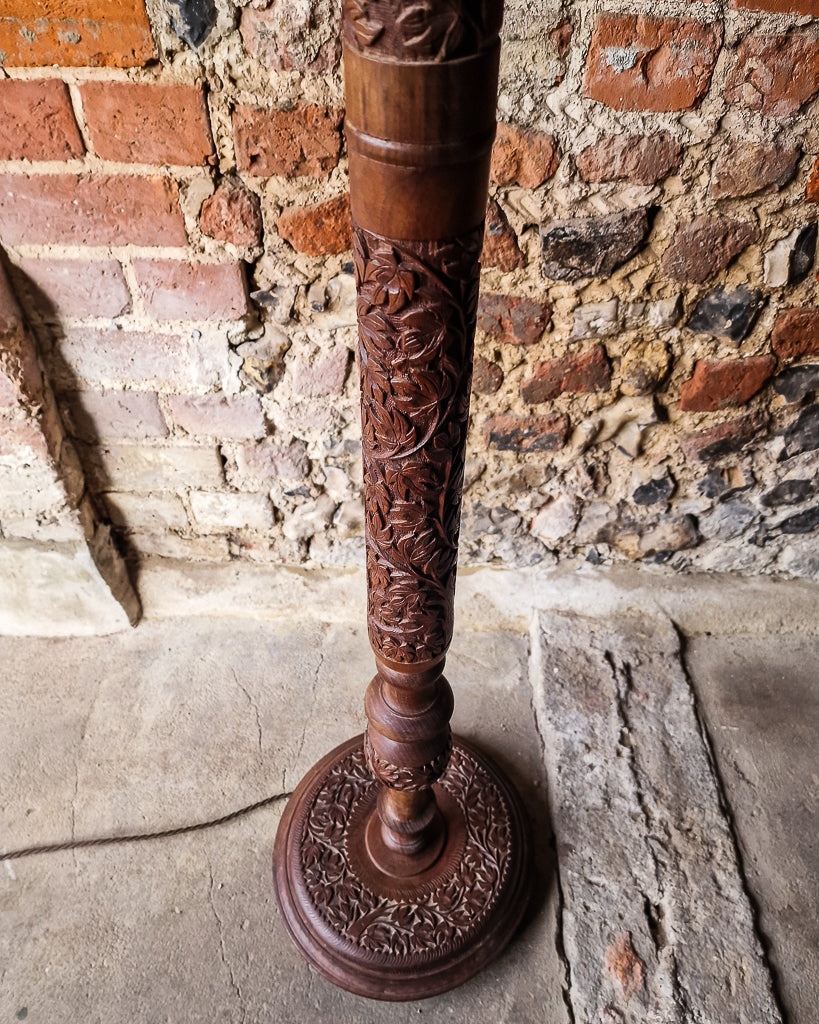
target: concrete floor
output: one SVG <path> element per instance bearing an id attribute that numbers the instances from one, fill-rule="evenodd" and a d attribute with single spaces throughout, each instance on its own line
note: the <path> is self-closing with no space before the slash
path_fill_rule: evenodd
<path id="1" fill-rule="evenodd" d="M 455 993 L 412 1004 L 378 1004 L 337 991 L 303 963 L 284 933 L 270 886 L 271 848 L 283 800 L 224 824 L 169 838 L 7 859 L 0 866 L 0 1022 L 241 1022 L 363 1022 L 449 1021 L 584 1024 L 592 996 L 583 992 L 582 952 L 566 945 L 572 897 L 553 851 L 569 859 L 550 827 L 566 781 L 543 747 L 543 707 L 549 707 L 550 677 L 528 631 L 482 629 L 459 632 L 446 671 L 456 690 L 455 729 L 488 749 L 519 785 L 531 816 L 537 854 L 537 893 L 519 935 L 499 961 Z M 102 638 L 0 638 L 0 852 L 65 840 L 146 832 L 207 821 L 292 789 L 305 770 L 330 747 L 363 729 L 362 694 L 373 668 L 362 625 L 337 611 L 333 622 L 265 620 L 190 615 L 145 621 L 136 629 Z M 680 654 L 693 683 L 726 805 L 722 812 L 739 850 L 738 885 L 748 902 L 763 949 L 749 949 L 745 972 L 773 990 L 773 1009 L 758 1019 L 813 1024 L 819 997 L 819 859 L 816 848 L 817 773 L 814 742 L 819 724 L 819 641 L 803 631 L 761 636 L 691 636 Z M 593 1024 L 655 1020 L 651 984 L 630 1001 L 613 987 Z M 715 959 L 697 968 L 717 986 L 734 983 Z M 666 1023 L 706 1019 L 681 1003 Z M 602 865 L 601 887 L 617 899 L 615 880 Z M 620 628 L 614 623 L 589 622 L 580 629 Z"/>

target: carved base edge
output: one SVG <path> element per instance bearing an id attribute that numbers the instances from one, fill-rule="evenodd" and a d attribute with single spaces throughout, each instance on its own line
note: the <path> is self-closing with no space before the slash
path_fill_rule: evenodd
<path id="1" fill-rule="evenodd" d="M 279 826 L 273 856 L 274 887 L 284 922 L 300 953 L 328 980 L 349 992 L 374 999 L 395 1001 L 420 999 L 443 993 L 467 981 L 498 956 L 516 931 L 528 901 L 530 882 L 530 849 L 525 815 L 516 790 L 488 757 L 460 738 L 455 738 L 450 764 L 434 790 L 447 824 L 447 841 L 437 862 L 421 874 L 400 880 L 383 873 L 368 855 L 367 829 L 381 785 L 370 776 L 361 736 L 334 749 L 310 771 L 291 797 Z"/>

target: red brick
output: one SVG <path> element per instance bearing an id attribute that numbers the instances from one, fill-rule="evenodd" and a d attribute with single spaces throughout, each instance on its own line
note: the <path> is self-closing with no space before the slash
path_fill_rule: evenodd
<path id="1" fill-rule="evenodd" d="M 298 105 L 289 110 L 280 109 L 268 111 L 238 105 L 233 116 L 234 138 L 238 169 L 259 176 L 275 175 L 327 177 L 337 164 L 341 151 L 341 128 L 344 111 L 316 105 Z"/>
<path id="2" fill-rule="evenodd" d="M 0 50 L 5 53 L 5 66 L 86 66 L 131 67 L 143 65 L 156 55 L 143 0 L 85 0 L 81 3 L 63 1 L 52 3 L 42 0 L 4 0 L 0 5 Z"/>
<path id="3" fill-rule="evenodd" d="M 67 174 L 35 176 L 3 173 L 0 177 L 0 241 L 8 245 L 45 243 L 99 245 L 153 245 L 184 246 L 187 241 L 176 183 L 161 177 L 141 178 L 103 175 L 85 176 Z"/>
<path id="4" fill-rule="evenodd" d="M 251 394 L 229 395 L 210 394 L 201 396 L 172 395 L 167 399 L 174 424 L 191 435 L 216 437 L 225 440 L 243 441 L 261 438 L 266 435 L 266 425 L 259 398 Z"/>
<path id="5" fill-rule="evenodd" d="M 521 396 L 526 403 L 535 404 L 552 400 L 563 392 L 582 393 L 608 390 L 611 382 L 611 372 L 605 350 L 602 345 L 598 345 L 587 351 L 568 354 L 559 358 L 535 364 L 533 376 L 522 382 L 520 389 Z"/>
<path id="6" fill-rule="evenodd" d="M 259 200 L 255 194 L 243 186 L 224 185 L 203 202 L 199 218 L 199 226 L 203 233 L 216 240 L 228 242 L 239 247 L 253 247 L 261 242 L 263 224 Z"/>
<path id="7" fill-rule="evenodd" d="M 504 379 L 503 369 L 497 363 L 478 356 L 474 361 L 472 383 L 472 391 L 478 394 L 492 394 L 498 391 Z"/>
<path id="8" fill-rule="evenodd" d="M 248 6 L 243 10 L 240 25 L 241 36 L 247 52 L 267 67 L 276 70 L 295 70 L 318 76 L 332 69 L 338 61 L 341 54 L 340 5 L 333 5 L 332 9 L 334 22 L 329 31 L 329 37 L 316 48 L 312 43 L 312 38 L 315 34 L 315 25 L 305 25 L 303 6 L 284 1 L 262 11 Z M 308 16 L 312 15 L 308 8 Z"/>
<path id="9" fill-rule="evenodd" d="M 300 207 L 290 207 L 281 212 L 278 223 L 278 233 L 298 251 L 316 257 L 343 252 L 351 248 L 352 242 L 349 193 L 327 201 Z"/>
<path id="10" fill-rule="evenodd" d="M 92 444 L 101 439 L 136 440 L 146 438 L 164 438 L 169 433 L 155 393 L 135 391 L 69 392 L 61 396 L 61 404 L 66 412 L 67 424 L 71 435 Z"/>
<path id="11" fill-rule="evenodd" d="M 806 200 L 813 202 L 819 202 L 819 157 L 814 164 L 806 186 Z"/>
<path id="12" fill-rule="evenodd" d="M 22 81 L 5 79 L 0 81 L 0 160 L 64 160 L 84 155 L 84 146 L 75 120 L 67 85 L 59 80 Z"/>
<path id="13" fill-rule="evenodd" d="M 695 432 L 682 436 L 679 441 L 681 449 L 690 461 L 701 462 L 715 461 L 738 452 L 753 444 L 758 444 L 765 438 L 768 419 L 764 412 L 754 412 L 740 418 L 728 421 L 702 431 Z"/>
<path id="14" fill-rule="evenodd" d="M 142 333 L 130 331 L 102 330 L 85 327 L 71 327 L 63 329 L 61 338 L 56 342 L 50 360 L 52 374 L 69 386 L 74 386 L 79 381 L 117 388 L 123 384 L 168 383 L 179 385 L 198 383 L 189 351 L 187 338 L 178 334 Z"/>
<path id="15" fill-rule="evenodd" d="M 479 300 L 477 327 L 502 343 L 517 345 L 531 345 L 538 342 L 549 324 L 552 308 L 549 302 L 537 302 L 523 297 L 481 293 Z"/>
<path id="16" fill-rule="evenodd" d="M 677 233 L 662 257 L 661 264 L 664 271 L 669 277 L 681 282 L 700 283 L 727 266 L 733 258 L 759 237 L 759 228 L 754 224 L 703 215 L 697 218 Z"/>
<path id="17" fill-rule="evenodd" d="M 730 6 L 734 9 L 742 9 L 761 10 L 773 13 L 809 15 L 815 17 L 819 17 L 819 0 L 731 0 Z"/>
<path id="18" fill-rule="evenodd" d="M 697 362 L 692 378 L 684 383 L 681 390 L 680 409 L 684 411 L 715 411 L 726 407 L 744 404 L 761 390 L 773 374 L 777 360 L 772 356 L 754 356 L 742 359 L 702 360 Z"/>
<path id="19" fill-rule="evenodd" d="M 168 260 L 133 259 L 132 263 L 142 297 L 150 315 L 160 320 L 200 320 L 209 319 L 224 320 L 239 319 L 247 313 L 247 296 L 243 264 L 210 264 Z"/>
<path id="20" fill-rule="evenodd" d="M 682 147 L 680 142 L 669 133 L 660 131 L 651 136 L 627 135 L 610 136 L 583 150 L 577 160 L 578 171 L 584 180 L 592 182 L 603 182 L 621 180 L 647 185 L 656 183 L 678 168 L 682 158 Z"/>
<path id="21" fill-rule="evenodd" d="M 521 451 L 552 451 L 564 447 L 568 436 L 569 420 L 566 415 L 561 414 L 521 417 L 507 414 L 490 417 L 486 421 L 484 427 L 484 437 L 487 444 L 500 450 Z"/>
<path id="22" fill-rule="evenodd" d="M 106 81 L 85 83 L 81 88 L 83 110 L 94 150 L 103 159 L 121 162 L 194 166 L 205 164 L 213 152 L 207 106 L 201 86 Z"/>
<path id="23" fill-rule="evenodd" d="M 798 145 L 789 146 L 777 141 L 770 144 L 757 143 L 747 139 L 732 139 L 725 148 L 721 149 L 713 167 L 709 193 L 713 198 L 736 197 L 751 195 L 773 184 L 781 188 L 793 177 L 802 151 Z"/>
<path id="24" fill-rule="evenodd" d="M 781 359 L 793 360 L 819 356 L 819 307 L 807 307 L 790 309 L 779 312 L 775 321 L 772 336 L 772 347 L 777 356 Z"/>
<path id="25" fill-rule="evenodd" d="M 86 317 L 116 317 L 130 307 L 131 297 L 119 263 L 114 260 L 93 261 L 76 259 L 22 258 L 17 265 L 23 274 L 22 290 L 28 293 L 31 307 L 40 317 L 63 316 Z"/>
<path id="26" fill-rule="evenodd" d="M 492 153 L 490 176 L 493 181 L 501 185 L 517 185 L 524 188 L 537 188 L 553 175 L 557 167 L 558 157 L 554 136 L 538 132 L 531 132 L 500 122 L 497 126 L 497 133 Z"/>
<path id="27" fill-rule="evenodd" d="M 717 24 L 708 25 L 692 20 L 638 16 L 600 15 L 594 25 L 584 84 L 584 94 L 619 110 L 671 111 L 691 108 L 707 93 L 722 40 L 722 27 Z"/>
<path id="28" fill-rule="evenodd" d="M 725 88 L 725 95 L 728 102 L 741 105 L 772 117 L 785 117 L 793 115 L 819 91 L 819 34 L 815 28 L 782 34 L 754 33 L 743 39 L 738 48 L 736 65 L 728 77 Z"/>
<path id="29" fill-rule="evenodd" d="M 525 266 L 526 261 L 519 247 L 516 235 L 502 209 L 495 200 L 490 200 L 488 205 L 483 246 L 480 263 L 485 267 L 494 267 L 504 272 L 515 270 Z"/>

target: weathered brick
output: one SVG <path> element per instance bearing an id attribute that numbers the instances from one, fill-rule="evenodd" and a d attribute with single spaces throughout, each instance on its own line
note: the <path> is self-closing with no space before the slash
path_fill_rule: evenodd
<path id="1" fill-rule="evenodd" d="M 155 393 L 135 391 L 110 391 L 101 392 L 91 391 L 69 392 L 60 397 L 68 429 L 73 436 L 90 443 L 100 440 L 135 440 L 147 438 L 165 438 L 169 433 Z"/>
<path id="2" fill-rule="evenodd" d="M 208 394 L 202 396 L 180 395 L 169 396 L 168 403 L 174 424 L 192 436 L 215 436 L 223 440 L 247 440 L 264 437 L 266 433 L 266 425 L 259 398 L 254 394 L 225 395 Z"/>
<path id="3" fill-rule="evenodd" d="M 581 393 L 608 390 L 611 382 L 611 371 L 603 345 L 597 345 L 584 352 L 570 353 L 559 358 L 537 363 L 532 376 L 521 383 L 520 391 L 522 399 L 529 404 L 536 404 L 554 399 L 563 392 Z"/>
<path id="4" fill-rule="evenodd" d="M 683 435 L 679 440 L 681 449 L 690 461 L 701 462 L 711 462 L 736 453 L 755 443 L 759 443 L 766 437 L 768 420 L 765 412 L 754 412 L 742 417 L 722 423 L 707 429 Z"/>
<path id="5" fill-rule="evenodd" d="M 193 491 L 190 496 L 191 506 L 197 526 L 202 530 L 219 532 L 228 529 L 268 530 L 275 524 L 269 498 L 264 494 L 245 493 L 239 494 L 220 492 Z"/>
<path id="6" fill-rule="evenodd" d="M 231 557 L 227 538 L 223 536 L 209 535 L 190 537 L 180 536 L 175 532 L 149 533 L 136 530 L 129 533 L 128 545 L 142 555 L 175 559 L 186 562 L 209 562 L 228 561 Z"/>
<path id="7" fill-rule="evenodd" d="M 221 187 L 203 202 L 199 218 L 199 226 L 203 233 L 216 240 L 228 242 L 239 247 L 251 247 L 260 244 L 263 227 L 259 198 L 246 187 L 225 185 Z"/>
<path id="8" fill-rule="evenodd" d="M 692 377 L 682 385 L 679 407 L 684 411 L 715 411 L 726 407 L 744 404 L 760 391 L 772 376 L 776 365 L 776 358 L 763 355 L 737 359 L 711 360 L 698 360 Z"/>
<path id="9" fill-rule="evenodd" d="M 524 188 L 537 188 L 553 175 L 557 167 L 558 159 L 557 147 L 553 136 L 539 132 L 528 131 L 499 121 L 491 159 L 490 178 L 499 185 L 517 185 Z"/>
<path id="10" fill-rule="evenodd" d="M 287 110 L 280 109 L 268 111 L 238 105 L 233 116 L 234 138 L 237 163 L 240 170 L 259 176 L 277 175 L 327 177 L 338 162 L 341 150 L 342 111 L 323 106 L 301 104 Z"/>
<path id="11" fill-rule="evenodd" d="M 738 47 L 737 61 L 726 82 L 725 95 L 729 103 L 738 104 L 773 117 L 787 117 L 793 115 L 819 91 L 819 32 L 814 28 L 780 34 L 773 34 L 765 32 L 752 33 L 744 38 Z"/>
<path id="12" fill-rule="evenodd" d="M 239 319 L 247 313 L 247 292 L 242 264 L 212 264 L 167 260 L 134 259 L 132 263 L 141 294 L 150 315 L 161 320 L 202 320 L 206 319 L 225 320 Z"/>
<path id="13" fill-rule="evenodd" d="M 606 278 L 635 255 L 642 246 L 649 233 L 650 227 L 646 209 L 639 208 L 605 216 L 547 221 L 542 226 L 543 274 L 550 279 L 574 281 L 583 277 Z"/>
<path id="14" fill-rule="evenodd" d="M 297 362 L 293 368 L 293 389 L 296 395 L 312 398 L 340 395 L 343 390 L 350 354 L 346 345 L 339 343 L 329 352 L 318 355 L 311 364 Z"/>
<path id="15" fill-rule="evenodd" d="M 7 333 L 15 332 L 22 325 L 22 314 L 17 299 L 5 272 L 2 263 L 0 263 L 0 332 Z"/>
<path id="16" fill-rule="evenodd" d="M 232 487 L 244 490 L 252 489 L 261 490 L 270 487 L 273 482 L 280 479 L 289 482 L 304 481 L 310 474 L 310 464 L 304 443 L 299 440 L 283 445 L 266 441 L 259 444 L 238 446 L 234 452 L 236 467 L 235 473 L 228 468 L 228 480 Z"/>
<path id="17" fill-rule="evenodd" d="M 283 209 L 278 222 L 278 234 L 298 251 L 316 257 L 343 252 L 352 247 L 349 193 L 330 200 L 304 206 L 296 206 Z"/>
<path id="18" fill-rule="evenodd" d="M 176 183 L 161 177 L 141 178 L 103 175 L 85 176 L 69 174 L 33 176 L 18 174 L 2 174 L 0 178 L 0 241 L 8 245 L 45 243 L 95 245 L 114 245 L 118 244 L 184 246 L 187 241 Z"/>
<path id="19" fill-rule="evenodd" d="M 602 182 L 622 180 L 645 185 L 655 184 L 679 167 L 682 157 L 682 144 L 669 133 L 661 131 L 652 136 L 632 135 L 618 135 L 606 137 L 581 152 L 577 160 L 577 167 L 582 179 L 591 182 Z"/>
<path id="20" fill-rule="evenodd" d="M 808 15 L 814 17 L 819 17 L 819 0 L 731 0 L 730 5 L 732 9 L 741 9 L 762 10 L 772 13 Z"/>
<path id="21" fill-rule="evenodd" d="M 159 383 L 180 385 L 197 383 L 196 372 L 189 350 L 187 338 L 178 334 L 107 330 L 103 330 L 81 326 L 64 328 L 61 336 L 55 344 L 49 361 L 51 373 L 70 386 L 79 381 L 118 388 L 122 383 L 131 384 Z"/>
<path id="22" fill-rule="evenodd" d="M 484 425 L 484 437 L 487 444 L 500 450 L 521 451 L 550 451 L 562 448 L 567 440 L 569 428 L 569 420 L 566 415 L 530 416 L 523 417 L 506 414 L 488 418 Z"/>
<path id="23" fill-rule="evenodd" d="M 97 445 L 90 447 L 84 446 L 82 462 L 95 489 L 102 491 L 164 491 L 190 487 L 207 487 L 218 488 L 223 485 L 222 462 L 215 447 L 184 446 L 179 444 L 173 447 L 154 447 L 147 444 L 123 444 Z"/>
<path id="24" fill-rule="evenodd" d="M 479 299 L 477 327 L 500 342 L 513 345 L 534 345 L 540 340 L 550 321 L 552 310 L 550 302 L 537 302 L 524 297 L 494 294 L 482 292 Z"/>
<path id="25" fill-rule="evenodd" d="M 488 205 L 483 246 L 480 263 L 485 267 L 494 267 L 504 272 L 511 271 L 523 267 L 526 261 L 521 251 L 515 234 L 503 210 L 493 198 Z"/>
<path id="26" fill-rule="evenodd" d="M 213 152 L 213 148 L 204 93 L 200 85 L 162 84 L 105 81 L 84 83 L 81 87 L 83 110 L 94 150 L 103 159 L 123 162 L 195 166 L 205 164 Z"/>
<path id="27" fill-rule="evenodd" d="M 780 359 L 793 360 L 807 358 L 819 355 L 819 307 L 807 307 L 784 310 L 779 312 L 775 321 L 771 339 L 773 350 Z"/>
<path id="28" fill-rule="evenodd" d="M 498 391 L 504 379 L 503 369 L 497 363 L 479 356 L 474 359 L 472 382 L 472 391 L 477 394 L 492 394 Z"/>
<path id="29" fill-rule="evenodd" d="M 0 50 L 4 53 L 6 66 L 82 66 L 133 67 L 143 65 L 156 55 L 143 0 L 85 0 L 81 3 L 46 3 L 42 0 L 8 0 L 0 8 Z"/>
<path id="30" fill-rule="evenodd" d="M 700 283 L 726 267 L 733 258 L 759 237 L 759 229 L 755 224 L 704 215 L 697 218 L 677 233 L 662 257 L 661 264 L 664 271 L 669 277 L 681 282 Z"/>
<path id="31" fill-rule="evenodd" d="M 188 519 L 183 502 L 179 496 L 166 492 L 142 493 L 129 493 L 107 492 L 105 501 L 113 522 L 123 530 L 160 534 L 173 530 L 185 530 L 188 525 Z"/>
<path id="32" fill-rule="evenodd" d="M 23 333 L 15 330 L 5 333 L 0 328 L 0 411 L 17 409 L 24 405 L 30 406 L 41 404 L 43 399 L 42 376 L 34 347 Z M 0 283 L 4 279 L 0 273 Z"/>
<path id="33" fill-rule="evenodd" d="M 806 185 L 806 200 L 813 202 L 819 202 L 819 157 L 817 157 L 812 169 Z"/>
<path id="34" fill-rule="evenodd" d="M 84 146 L 74 116 L 68 89 L 65 83 L 57 79 L 25 81 L 5 79 L 0 81 L 0 160 L 64 160 L 84 154 Z"/>
<path id="35" fill-rule="evenodd" d="M 584 94 L 619 110 L 669 111 L 689 109 L 707 93 L 722 40 L 722 26 L 683 19 L 636 16 L 600 15 L 595 22 L 584 81 Z"/>
<path id="36" fill-rule="evenodd" d="M 21 287 L 28 294 L 31 308 L 41 317 L 115 317 L 127 310 L 130 305 L 131 297 L 119 263 L 113 259 L 96 261 L 76 259 L 30 258 L 26 257 L 19 260 L 17 265 L 22 272 Z"/>
<path id="37" fill-rule="evenodd" d="M 241 36 L 247 52 L 266 67 L 276 70 L 294 70 L 314 75 L 320 75 L 332 69 L 341 56 L 340 5 L 333 4 L 331 8 L 333 15 L 328 24 L 316 25 L 313 7 L 278 0 L 261 11 L 249 6 L 243 10 L 240 25 Z M 324 29 L 327 38 L 315 39 L 319 29 Z"/>
<path id="38" fill-rule="evenodd" d="M 747 139 L 732 139 L 725 148 L 721 149 L 713 165 L 709 193 L 713 198 L 736 197 L 751 195 L 773 184 L 781 188 L 793 177 L 802 151 L 798 145 L 788 145 L 778 141 L 770 143 L 757 143 Z"/>

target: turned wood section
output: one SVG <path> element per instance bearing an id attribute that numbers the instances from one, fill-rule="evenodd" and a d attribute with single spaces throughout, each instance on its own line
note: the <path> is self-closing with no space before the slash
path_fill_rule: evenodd
<path id="1" fill-rule="evenodd" d="M 460 984 L 498 954 L 515 930 L 528 894 L 528 843 L 522 810 L 513 788 L 488 758 L 451 736 L 452 690 L 442 671 L 452 635 L 460 515 L 482 242 L 495 114 L 502 2 L 497 0 L 344 0 L 344 45 L 346 108 L 358 324 L 369 636 L 378 669 L 366 692 L 367 731 L 318 763 L 292 797 L 277 834 L 274 879 L 285 922 L 302 953 L 329 979 L 353 992 L 381 999 L 423 998 Z"/>

